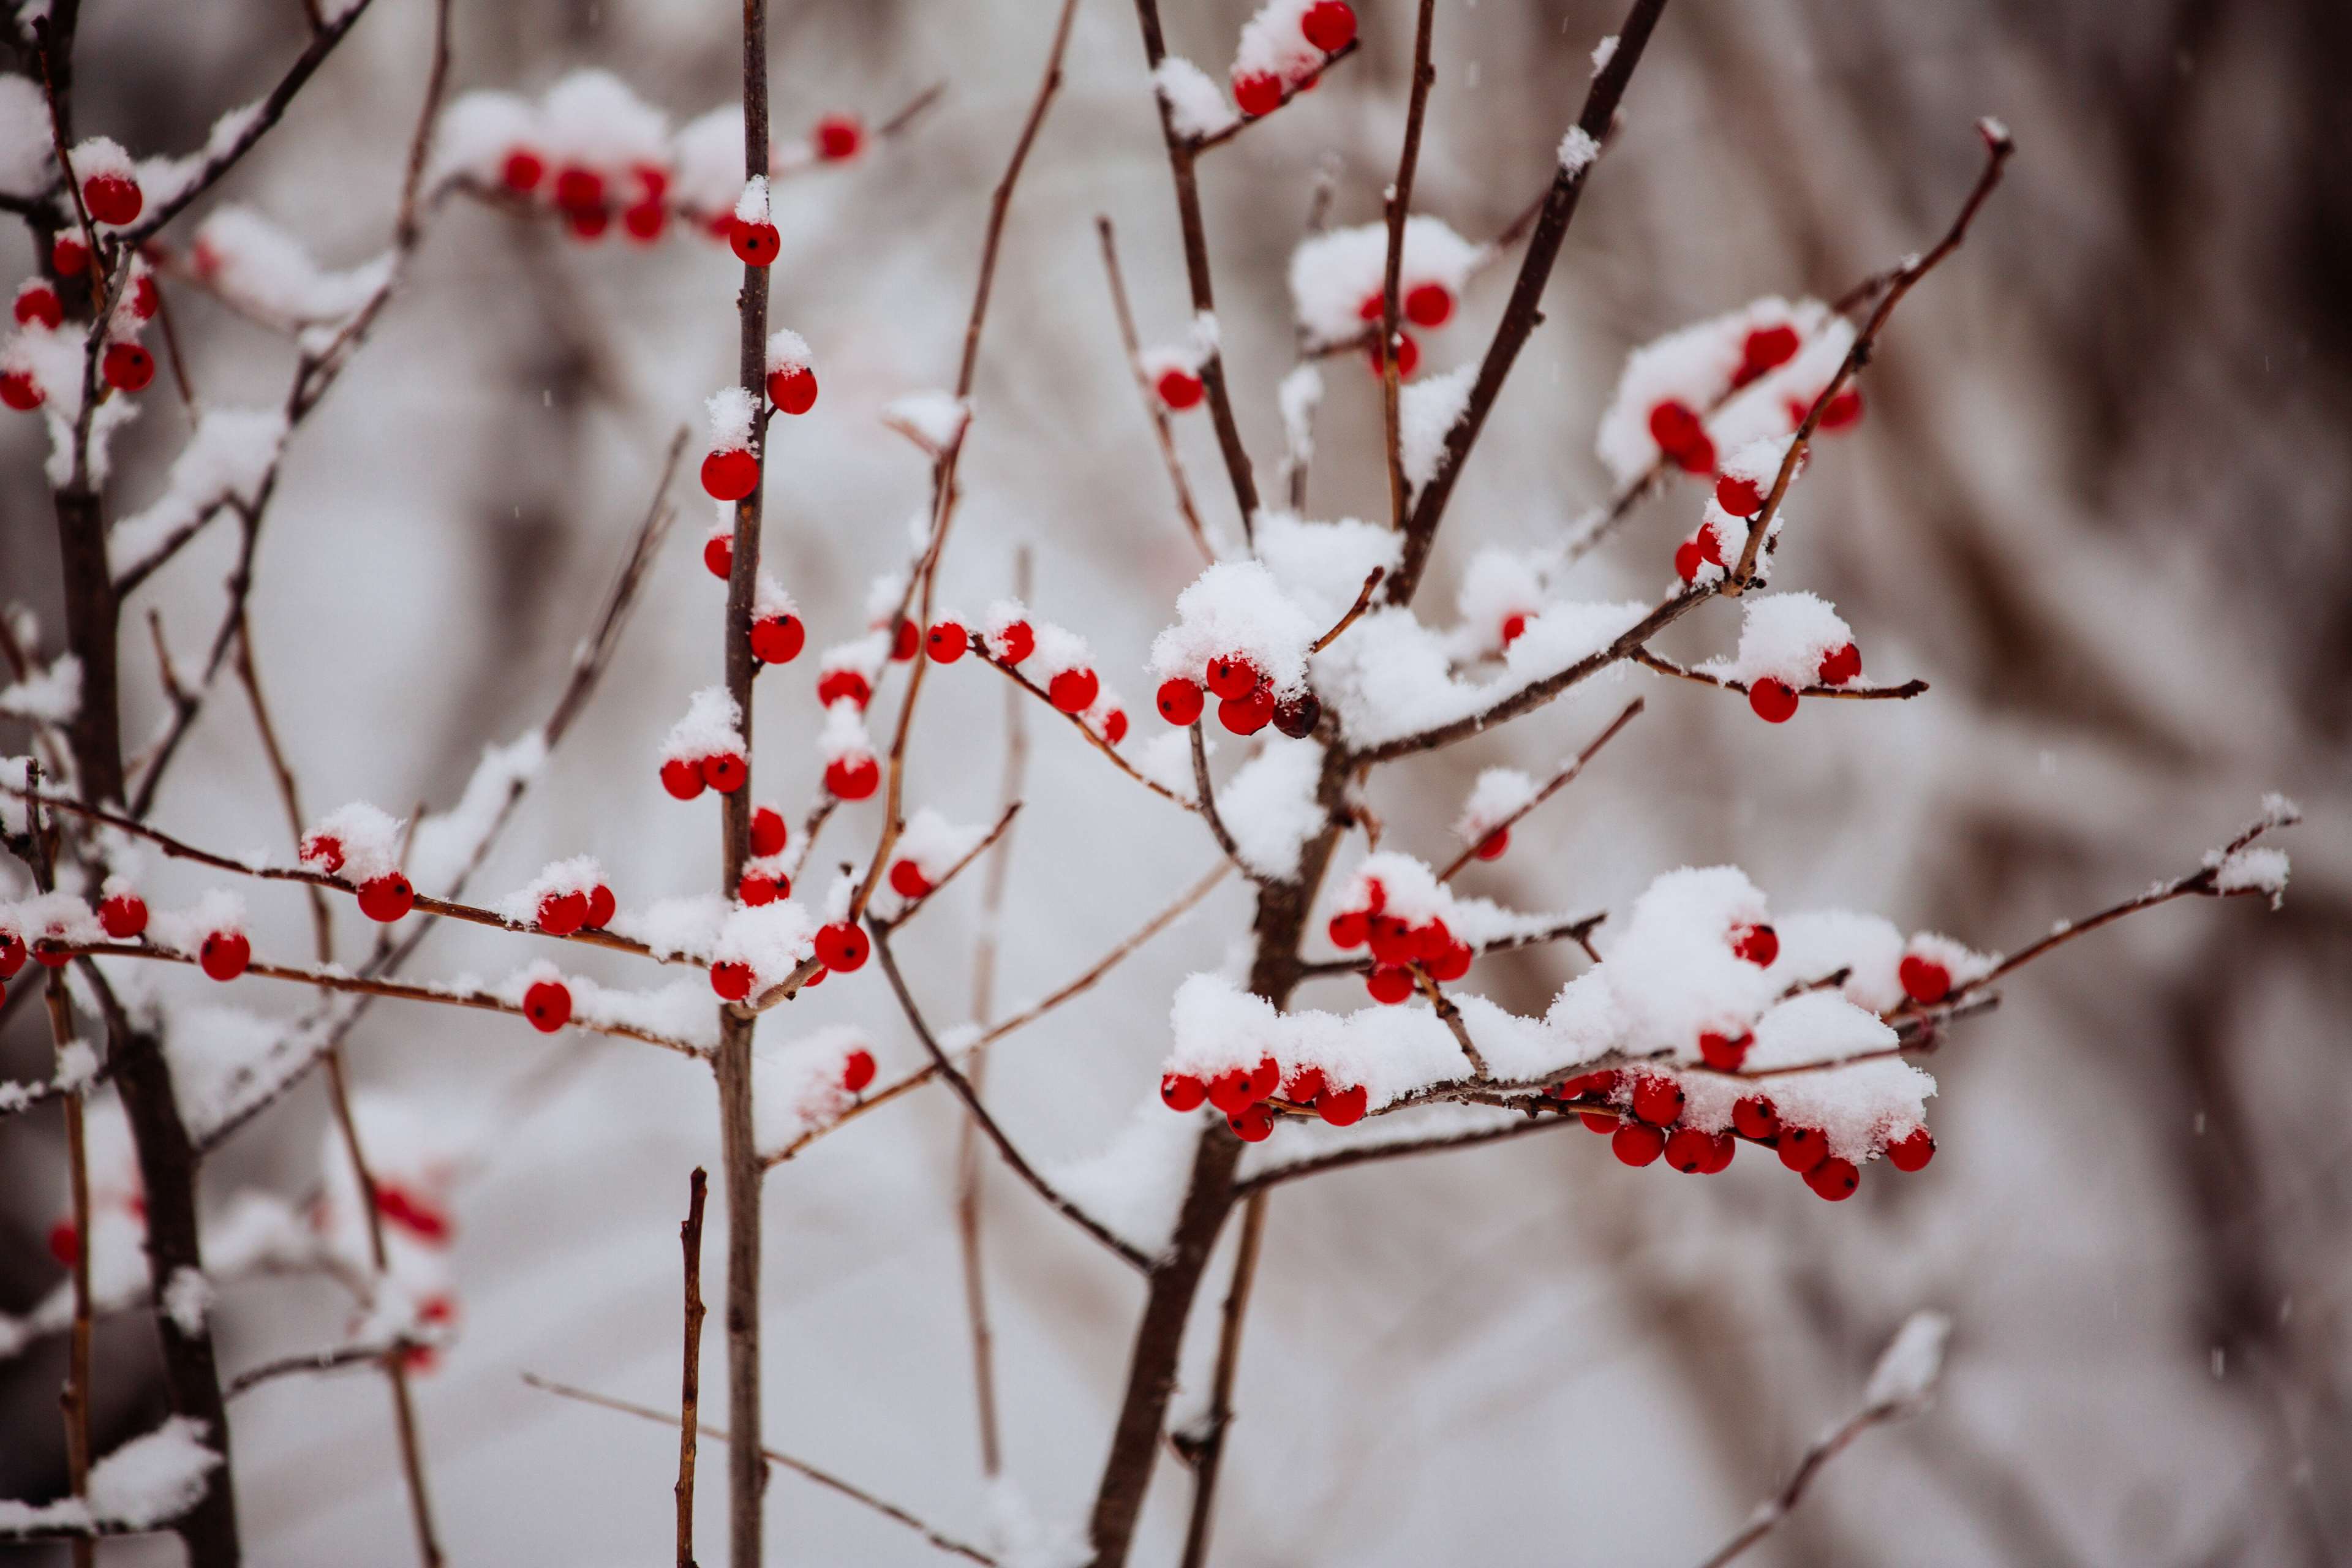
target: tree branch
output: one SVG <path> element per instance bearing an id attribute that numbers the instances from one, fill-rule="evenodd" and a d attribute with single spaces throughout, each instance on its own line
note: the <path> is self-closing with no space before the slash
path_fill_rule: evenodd
<path id="1" fill-rule="evenodd" d="M 1446 882 L 1467 866 L 1484 844 L 1496 834 L 1508 830 L 1576 777 L 1597 753 L 1645 708 L 1644 700 L 1637 696 L 1560 771 L 1546 783 L 1528 802 L 1498 822 L 1487 826 L 1481 837 L 1467 847 L 1438 874 L 1438 881 Z"/>
<path id="2" fill-rule="evenodd" d="M 1142 369 L 1141 346 L 1135 326 L 1117 255 L 1113 226 L 1107 216 L 1097 215 L 1096 221 L 1106 273 L 1122 345 L 1170 476 L 1181 518 L 1205 560 L 1213 564 L 1217 558 L 1200 517 L 1176 447 L 1171 419 Z"/>

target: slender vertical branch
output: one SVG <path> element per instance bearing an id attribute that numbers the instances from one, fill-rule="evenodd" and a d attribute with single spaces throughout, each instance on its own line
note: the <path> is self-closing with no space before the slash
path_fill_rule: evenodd
<path id="1" fill-rule="evenodd" d="M 1175 442 L 1171 421 L 1145 373 L 1141 357 L 1142 351 L 1118 258 L 1113 224 L 1107 216 L 1097 215 L 1096 221 L 1115 317 L 1132 377 L 1139 388 L 1171 481 L 1180 515 L 1204 558 L 1214 563 L 1215 552 L 1207 538 Z"/>
<path id="2" fill-rule="evenodd" d="M 706 1310 L 700 1290 L 702 1236 L 707 1188 L 707 1172 L 698 1165 L 689 1177 L 689 1209 L 679 1229 L 683 1258 L 683 1332 L 679 1462 L 676 1490 L 676 1568 L 696 1568 L 693 1552 L 694 1495 L 699 1400 L 699 1348 Z"/>
<path id="3" fill-rule="evenodd" d="M 1205 1568 L 1213 1514 L 1213 1502 L 1227 1433 L 1233 1418 L 1233 1398 L 1244 1321 L 1261 1249 L 1267 1200 L 1263 1190 L 1252 1194 L 1245 1203 L 1232 1278 L 1223 1309 L 1218 1352 L 1207 1418 L 1191 1446 L 1194 1484 L 1181 1568 Z"/>
<path id="4" fill-rule="evenodd" d="M 1406 526 L 1408 500 L 1402 452 L 1400 375 L 1396 354 L 1400 321 L 1400 290 L 1404 233 L 1411 203 L 1429 93 L 1435 77 L 1432 59 L 1434 0 L 1420 0 L 1408 111 L 1396 178 L 1386 196 L 1387 240 L 1381 300 L 1381 331 L 1378 352 L 1381 384 L 1386 458 L 1394 527 L 1402 531 Z"/>

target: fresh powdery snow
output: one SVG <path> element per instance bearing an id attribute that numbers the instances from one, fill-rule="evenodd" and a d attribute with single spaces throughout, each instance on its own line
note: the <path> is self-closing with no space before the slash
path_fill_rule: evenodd
<path id="1" fill-rule="evenodd" d="M 79 711 L 82 689 L 82 668 L 78 657 L 63 653 L 51 663 L 0 689 L 0 716 L 54 725 L 68 724 Z"/>
<path id="2" fill-rule="evenodd" d="M 740 709 L 724 686 L 711 686 L 698 690 L 689 700 L 688 710 L 668 732 L 657 752 L 658 762 L 684 761 L 696 762 L 717 755 L 741 754 Z"/>
<path id="3" fill-rule="evenodd" d="M 969 405 L 950 393 L 940 390 L 924 390 L 903 395 L 886 405 L 882 412 L 883 422 L 936 457 L 957 444 L 970 417 Z"/>
<path id="4" fill-rule="evenodd" d="M 407 859 L 406 872 L 420 892 L 447 895 L 475 860 L 520 792 L 534 779 L 546 763 L 547 749 L 544 732 L 535 729 L 503 745 L 487 745 L 457 805 L 446 813 L 426 816 L 418 822 Z"/>
<path id="5" fill-rule="evenodd" d="M 1386 224 L 1376 223 L 1332 230 L 1305 239 L 1293 253 L 1287 279 L 1297 321 L 1320 343 L 1337 343 L 1356 338 L 1367 329 L 1367 302 L 1383 295 L 1388 239 Z M 1419 283 L 1438 283 L 1457 298 L 1470 274 L 1485 258 L 1485 248 L 1467 240 L 1439 218 L 1415 215 L 1405 221 L 1401 260 L 1400 300 Z"/>
<path id="6" fill-rule="evenodd" d="M 1242 858 L 1255 872 L 1276 880 L 1286 880 L 1297 874 L 1303 845 L 1324 825 L 1325 813 L 1316 798 L 1323 755 L 1318 748 L 1305 745 L 1269 744 L 1215 792 L 1218 815 L 1232 836 Z"/>
<path id="7" fill-rule="evenodd" d="M 1532 776 L 1519 770 L 1505 767 L 1488 767 L 1480 773 L 1454 826 L 1455 835 L 1467 844 L 1480 844 L 1498 826 L 1530 806 L 1541 787 Z"/>
<path id="8" fill-rule="evenodd" d="M 1152 77 L 1156 89 L 1167 107 L 1173 128 L 1181 137 L 1198 138 L 1217 134 L 1234 125 L 1240 118 L 1213 78 L 1187 58 L 1171 55 L 1165 58 Z"/>
<path id="9" fill-rule="evenodd" d="M 259 487 L 275 468 L 289 429 L 283 410 L 215 407 L 204 412 L 192 437 L 173 459 L 163 494 L 143 510 L 121 520 L 108 534 L 109 561 L 118 576 L 195 526 L 210 512 L 230 503 L 250 508 L 256 501 Z"/>
<path id="10" fill-rule="evenodd" d="M 986 825 L 963 825 L 951 822 L 935 809 L 927 806 L 918 810 L 905 824 L 893 851 L 897 858 L 912 862 L 927 880 L 935 884 L 978 847 L 990 830 Z"/>
<path id="11" fill-rule="evenodd" d="M 1260 562 L 1221 563 L 1208 568 L 1177 597 L 1177 622 L 1155 637 L 1149 660 L 1154 683 L 1179 677 L 1198 682 L 1209 661 L 1235 655 L 1246 658 L 1268 679 L 1279 698 L 1294 697 L 1305 689 L 1307 649 L 1328 626 L 1308 616 Z"/>
<path id="12" fill-rule="evenodd" d="M 177 1518 L 202 1499 L 209 1473 L 221 1463 L 221 1455 L 205 1444 L 206 1425 L 191 1417 L 173 1416 L 154 1430 L 130 1440 L 96 1463 L 87 1476 L 87 1500 L 69 1498 L 44 1506 L 0 1500 L 0 1536 L 47 1530 L 149 1530 Z"/>
<path id="13" fill-rule="evenodd" d="M 2287 851 L 2266 846 L 2247 846 L 2213 860 L 2216 889 L 2224 894 L 2262 894 L 2267 896 L 2273 910 L 2282 906 L 2292 866 Z"/>
<path id="14" fill-rule="evenodd" d="M 1811 349 L 1826 349 L 1831 372 L 1852 342 L 1852 327 L 1819 301 L 1764 297 L 1731 311 L 1684 327 L 1637 348 L 1629 355 L 1614 395 L 1597 428 L 1597 452 L 1622 487 L 1647 473 L 1662 454 L 1650 427 L 1651 412 L 1662 403 L 1678 402 L 1706 419 L 1707 431 L 1719 449 L 1735 449 L 1749 441 L 1794 428 L 1785 403 L 1798 377 L 1812 377 L 1806 406 L 1829 378 Z M 1777 328 L 1793 330 L 1801 346 L 1795 358 L 1736 389 L 1750 332 Z"/>
<path id="15" fill-rule="evenodd" d="M 1824 656 L 1853 641 L 1851 630 L 1828 602 L 1809 592 L 1745 595 L 1742 628 L 1737 653 L 1731 658 L 1712 660 L 1699 668 L 1704 673 L 1748 683 L 1767 678 L 1777 679 L 1798 691 L 1818 683 Z"/>
<path id="16" fill-rule="evenodd" d="M 1310 522 L 1286 510 L 1259 512 L 1254 529 L 1255 554 L 1282 590 L 1306 613 L 1320 636 L 1352 605 L 1372 570 L 1395 571 L 1401 558 L 1402 536 L 1388 526 L 1353 519 Z"/>
<path id="17" fill-rule="evenodd" d="M 0 192 L 30 196 L 46 182 L 53 152 L 52 128 L 45 98 L 38 85 L 28 76 L 11 74 L 0 78 Z"/>
<path id="18" fill-rule="evenodd" d="M 1198 1127 L 1192 1119 L 1170 1115 L 1156 1100 L 1141 1104 L 1109 1144 L 1093 1155 L 1047 1169 L 1046 1179 L 1057 1191 L 1119 1238 L 1148 1256 L 1156 1257 L 1167 1248 L 1174 1229 L 1198 1142 Z M 1197 976 L 1188 985 L 1208 978 Z"/>
<path id="19" fill-rule="evenodd" d="M 1601 149 L 1593 137 L 1578 125 L 1571 125 L 1564 135 L 1559 146 L 1557 154 L 1559 164 L 1571 175 L 1582 174 L 1598 158 Z"/>
<path id="20" fill-rule="evenodd" d="M 1444 374 L 1424 377 L 1400 391 L 1399 417 L 1402 467 L 1407 481 L 1416 488 L 1425 486 L 1436 476 L 1447 437 L 1465 409 L 1479 366 L 1473 361 Z"/>
<path id="21" fill-rule="evenodd" d="M 214 211 L 196 230 L 191 254 L 191 268 L 229 302 L 267 320 L 295 326 L 340 321 L 363 307 L 390 283 L 394 259 L 388 253 L 341 271 L 322 268 L 298 238 L 250 208 L 229 205 Z"/>
<path id="22" fill-rule="evenodd" d="M 871 1049 L 865 1031 L 850 1026 L 832 1026 L 781 1045 L 760 1044 L 753 1059 L 755 1143 L 765 1153 L 780 1151 L 807 1132 L 833 1124 L 856 1100 L 843 1085 L 846 1059 L 853 1051 Z M 699 1005 L 709 1013 L 707 994 Z"/>
<path id="23" fill-rule="evenodd" d="M 1888 1409 L 1916 1405 L 1932 1393 L 1940 1377 L 1952 1323 L 1944 1313 L 1922 1310 L 1909 1316 L 1885 1349 L 1874 1369 L 1864 1397 L 1867 1409 Z"/>

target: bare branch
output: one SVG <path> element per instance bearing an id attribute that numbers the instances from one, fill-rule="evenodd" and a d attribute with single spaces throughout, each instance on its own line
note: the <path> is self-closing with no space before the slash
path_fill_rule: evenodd
<path id="1" fill-rule="evenodd" d="M 1404 232 L 1410 206 L 1429 93 L 1436 76 L 1431 59 L 1435 0 L 1420 0 L 1406 122 L 1396 177 L 1385 196 L 1387 241 L 1381 296 L 1381 330 L 1376 356 L 1381 385 L 1385 448 L 1393 527 L 1403 531 L 1408 521 L 1408 490 L 1402 461 L 1400 375 L 1396 353 L 1401 319 L 1400 295 Z"/>
<path id="2" fill-rule="evenodd" d="M 1146 375 L 1141 360 L 1142 352 L 1117 257 L 1113 226 L 1107 216 L 1097 215 L 1096 221 L 1108 285 L 1122 345 L 1168 470 L 1181 520 L 1206 561 L 1213 563 L 1217 558 L 1200 517 L 1175 443 L 1172 426 L 1166 410 Z"/>
<path id="3" fill-rule="evenodd" d="M 696 1568 L 693 1553 L 694 1489 L 698 1421 L 699 1352 L 705 1310 L 700 1292 L 702 1236 L 707 1191 L 707 1172 L 698 1165 L 689 1177 L 689 1208 L 679 1230 L 683 1258 L 683 1336 L 679 1464 L 676 1489 L 676 1568 Z"/>
<path id="4" fill-rule="evenodd" d="M 1320 653 L 1333 643 L 1366 612 L 1374 592 L 1386 574 L 1385 568 L 1375 566 L 1368 574 L 1357 598 L 1339 620 L 1308 648 L 1309 655 Z"/>
<path id="5" fill-rule="evenodd" d="M 1832 686 L 1817 682 L 1795 689 L 1799 697 L 1869 700 L 1908 700 L 1926 693 L 1930 686 L 1923 679 L 1916 678 L 1894 687 Z M 1745 694 L 1750 689 L 1748 682 L 1717 676 L 1667 659 L 1643 647 L 1633 648 L 1627 657 L 1654 672 L 1720 689 Z"/>
<path id="6" fill-rule="evenodd" d="M 1637 697 L 1619 713 L 1603 731 L 1521 806 L 1502 820 L 1488 826 L 1481 838 L 1465 848 L 1438 874 L 1440 882 L 1448 881 L 1475 858 L 1481 847 L 1496 834 L 1509 829 L 1576 777 L 1594 756 L 1645 708 L 1644 699 Z"/>

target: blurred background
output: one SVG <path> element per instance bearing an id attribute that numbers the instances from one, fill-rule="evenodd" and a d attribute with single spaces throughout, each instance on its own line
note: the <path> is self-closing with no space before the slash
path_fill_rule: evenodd
<path id="1" fill-rule="evenodd" d="M 1391 841 L 1433 858 L 1477 767 L 1543 772 L 1645 689 L 1651 710 L 1470 887 L 1531 909 L 1620 909 L 1660 869 L 1735 859 L 1784 909 L 1867 909 L 2000 949 L 2191 867 L 2277 787 L 2302 799 L 2287 908 L 2179 903 L 2067 948 L 1928 1061 L 1941 1156 L 1833 1208 L 1752 1156 L 1717 1182 L 1622 1168 L 1574 1131 L 1286 1186 L 1274 1198 L 1219 1514 L 1216 1561 L 1696 1563 L 1857 1399 L 1872 1359 L 1902 1318 L 1932 1306 L 1956 1323 L 1944 1399 L 1930 1415 L 1871 1436 L 1754 1556 L 1775 1563 L 2323 1564 L 2352 1561 L 2352 12 L 2330 0 L 2029 5 L 1675 0 L 1630 91 L 1622 133 L 1595 174 L 1534 337 L 1463 479 L 1423 600 L 1433 615 L 1475 545 L 1559 540 L 1606 491 L 1592 428 L 1627 348 L 1762 293 L 1834 295 L 1943 231 L 1999 115 L 2020 143 L 1969 244 L 1899 313 L 1865 382 L 1868 416 L 1813 464 L 1777 581 L 1833 599 L 1874 674 L 1935 689 L 1909 704 L 1815 704 L 1784 729 L 1733 699 L 1644 677 L 1598 682 L 1508 730 L 1378 775 Z M 647 250 L 453 201 L 438 212 L 411 286 L 297 443 L 263 539 L 256 652 L 312 808 L 448 804 L 481 749 L 537 724 L 645 506 L 670 433 L 733 373 L 736 273 L 723 249 L 688 234 Z M 433 1489 L 453 1563 L 646 1563 L 669 1551 L 674 1434 L 521 1382 L 526 1370 L 665 1406 L 673 1399 L 687 1170 L 717 1161 L 709 1077 L 625 1043 L 395 1003 L 353 1038 L 353 1075 L 469 1150 L 453 1255 L 462 1331 L 417 1387 Z M 989 192 L 1031 97 L 1053 7 L 777 0 L 772 60 L 780 138 L 850 110 L 875 122 L 935 80 L 942 100 L 898 139 L 780 187 L 773 315 L 814 345 L 824 399 L 770 463 L 767 552 L 822 644 L 863 630 L 865 581 L 901 559 L 929 471 L 878 420 L 898 395 L 952 383 Z M 1133 710 L 1149 702 L 1142 659 L 1197 559 L 1122 362 L 1092 226 L 1114 219 L 1147 342 L 1178 338 L 1188 314 L 1171 190 L 1132 12 L 1082 5 L 1059 98 L 1020 188 L 973 399 L 951 601 L 976 610 L 1033 546 L 1039 612 L 1084 633 Z M 928 1089 L 819 1144 L 768 1184 L 768 1426 L 771 1439 L 964 1535 L 985 1531 L 950 1200 L 958 1115 Z M 692 481 L 618 664 L 477 886 L 518 887 L 547 858 L 599 855 L 625 906 L 716 877 L 709 807 L 675 805 L 651 760 L 687 693 L 719 678 L 719 596 Z M 1364 44 L 1314 95 L 1209 159 L 1202 177 L 1229 374 L 1260 474 L 1280 453 L 1274 385 L 1293 361 L 1284 280 L 1319 170 L 1337 221 L 1370 222 L 1392 174 L 1411 47 L 1406 0 L 1359 0 Z M 990 1284 L 996 1304 L 1008 1468 L 1042 1517 L 1087 1506 L 1139 1300 L 1138 1282 L 990 1168 Z M 1014 842 L 1000 995 L 1013 1004 L 1083 968 L 1213 863 L 1213 846 L 1054 724 L 1042 724 Z M 1475 238 L 1501 230 L 1548 179 L 1553 150 L 1621 16 L 1586 0 L 1455 0 L 1441 7 L 1421 207 Z M 381 0 L 225 193 L 349 266 L 387 234 L 430 41 L 423 0 Z M 234 1407 L 239 1511 L 259 1563 L 413 1562 L 383 1382 L 284 1380 Z M 1237 889 L 993 1058 L 992 1089 L 1010 1131 L 1048 1161 L 1108 1143 L 1153 1085 L 1169 999 L 1246 935 Z M 682 122 L 740 90 L 734 7 L 576 0 L 458 6 L 454 84 L 530 92 L 603 66 Z M 289 0 L 84 8 L 79 111 L 88 132 L 175 153 L 300 46 Z M 194 838 L 286 854 L 285 831 L 243 707 L 215 702 L 158 810 Z M 970 664 L 933 672 L 912 755 L 914 802 L 982 821 L 994 813 L 1003 692 Z M 61 1278 L 43 1237 L 63 1205 L 62 1131 L 53 1112 L 0 1124 L 0 1310 L 24 1311 Z M 0 424 L 0 584 L 57 638 L 54 531 L 37 420 Z M 187 374 L 206 405 L 275 405 L 291 368 L 287 343 L 182 289 L 170 300 Z M 1375 384 L 1350 359 L 1329 365 L 1308 511 L 1386 515 Z M 913 1534 L 781 1473 L 769 1515 L 778 1561 L 920 1564 L 939 1559 Z M 347 1309 L 315 1278 L 226 1285 L 216 1321 L 226 1369 L 338 1342 Z M 55 1338 L 0 1363 L 0 1496 L 47 1497 L 62 1480 Z M 206 1169 L 207 1195 L 319 1188 L 326 1105 L 313 1080 Z M 868 1030 L 887 1081 L 921 1059 L 871 968 L 772 1016 L 764 1032 Z M 806 660 L 762 684 L 758 774 L 797 815 L 817 787 Z M 1687 525 L 1695 491 L 1655 502 L 1580 570 L 1589 597 L 1651 596 Z M 217 616 L 233 539 L 217 528 L 141 592 L 184 658 Z M 111 1321 L 99 1343 L 100 1450 L 161 1411 L 150 1331 Z M 931 1015 L 951 1022 L 969 995 L 975 878 L 906 940 Z M 108 507 L 143 504 L 190 426 L 165 379 L 122 440 Z M 1221 77 L 1249 6 L 1219 0 L 1173 9 L 1170 46 Z M 1574 972 L 1547 951 L 1481 964 L 1474 984 L 1523 1011 Z M 1483 274 L 1423 363 L 1476 357 L 1511 268 Z M 445 927 L 415 971 L 500 974 L 512 945 Z M 1169 1562 L 1188 1488 L 1171 1462 L 1153 1488 L 1137 1561 Z M 19 1006 L 0 1036 L 0 1078 L 39 1079 L 50 1048 L 39 1009 Z M 253 897 L 257 952 L 308 951 L 293 894 Z M 1180 436 L 1204 511 L 1231 523 L 1204 419 Z M 133 737 L 164 713 L 152 658 L 125 650 Z M 1691 616 L 1670 651 L 1727 647 L 1727 611 Z M 875 814 L 856 809 L 827 833 L 833 860 L 871 845 Z M 702 1494 L 707 1556 L 724 1525 L 716 1456 Z M 249 982 L 238 1000 L 292 1016 L 299 991 Z M 1179 1410 L 1204 1385 L 1213 1334 L 1196 1333 Z M 108 1561 L 174 1560 L 165 1542 L 107 1547 Z M 206 884 L 157 871 L 151 902 Z"/>

